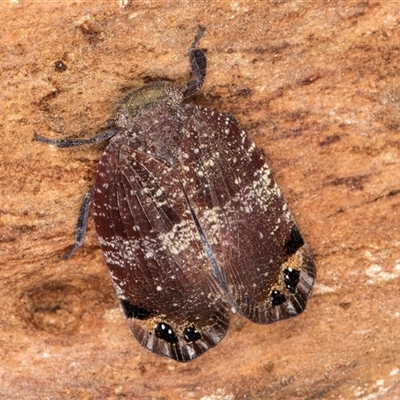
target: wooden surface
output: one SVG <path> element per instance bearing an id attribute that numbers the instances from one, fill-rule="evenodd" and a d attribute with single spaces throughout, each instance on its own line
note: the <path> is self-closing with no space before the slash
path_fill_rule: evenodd
<path id="1" fill-rule="evenodd" d="M 0 3 L 1 132 L 0 235 L 1 282 L 0 287 L 0 399 L 179 399 L 224 400 L 249 399 L 400 399 L 400 82 L 400 2 L 348 1 L 318 2 L 215 1 L 168 2 L 140 1 L 123 6 L 116 1 L 90 2 L 13 1 Z M 85 244 L 68 262 L 59 258 L 71 245 L 79 204 L 91 183 L 102 146 L 63 150 L 31 141 L 34 133 L 55 138 L 87 137 L 101 130 L 114 103 L 130 90 L 156 79 L 168 79 L 182 84 L 190 78 L 187 50 L 200 24 L 207 28 L 199 47 L 206 49 L 209 66 L 204 88 L 194 101 L 234 115 L 266 154 L 282 190 L 313 253 L 317 267 L 317 282 L 304 315 L 264 327 L 234 316 L 229 333 L 221 344 L 195 361 L 185 365 L 156 356 L 142 348 L 131 335 L 113 291 L 91 221 Z"/>

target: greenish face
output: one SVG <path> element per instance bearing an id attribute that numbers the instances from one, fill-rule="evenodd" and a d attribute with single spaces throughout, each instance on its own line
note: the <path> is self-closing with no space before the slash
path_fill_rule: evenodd
<path id="1" fill-rule="evenodd" d="M 139 110 L 147 105 L 156 103 L 171 104 L 179 104 L 182 100 L 181 89 L 167 82 L 157 82 L 140 88 L 139 88 L 132 92 L 121 100 L 115 108 L 115 113 L 122 110 L 122 109 L 127 111 L 130 118 L 133 119 L 138 114 Z"/>

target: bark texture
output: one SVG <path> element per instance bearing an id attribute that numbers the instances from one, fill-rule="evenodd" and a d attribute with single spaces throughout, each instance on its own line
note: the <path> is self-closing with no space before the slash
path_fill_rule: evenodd
<path id="1" fill-rule="evenodd" d="M 154 1 L 29 2 L 16 0 L 0 4 L 1 133 L 0 238 L 1 281 L 0 286 L 0 397 L 6 399 L 238 399 L 400 399 L 400 313 L 399 302 L 400 280 L 400 19 L 400 2 L 363 1 L 302 2 Z M 191 78 L 187 52 L 200 24 L 207 28 L 199 46 L 207 50 L 208 72 L 202 93 L 194 98 L 197 103 L 232 114 L 264 150 L 278 182 L 316 259 L 317 283 L 303 315 L 264 327 L 234 316 L 228 335 L 218 346 L 195 361 L 185 365 L 156 356 L 142 348 L 131 335 L 113 291 L 91 221 L 84 246 L 68 261 L 59 258 L 72 244 L 76 219 L 82 197 L 91 184 L 103 146 L 59 149 L 32 141 L 33 133 L 55 138 L 88 137 L 101 131 L 114 103 L 129 91 L 153 80 L 166 79 L 182 85 Z"/>

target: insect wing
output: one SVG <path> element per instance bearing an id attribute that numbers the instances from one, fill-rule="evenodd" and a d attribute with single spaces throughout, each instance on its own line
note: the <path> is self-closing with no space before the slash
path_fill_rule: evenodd
<path id="1" fill-rule="evenodd" d="M 182 154 L 177 166 L 184 188 L 207 243 L 211 250 L 217 277 L 220 277 L 220 285 L 227 288 L 237 312 L 254 322 L 264 324 L 297 315 L 304 309 L 315 278 L 315 268 L 310 252 L 301 235 L 294 221 L 262 153 L 232 117 L 204 108 L 191 105 L 186 105 L 190 121 L 185 137 L 181 144 Z"/>
<path id="2" fill-rule="evenodd" d="M 214 346 L 224 337 L 229 325 L 231 307 L 227 302 L 215 278 L 181 187 L 171 167 L 149 155 L 144 154 L 114 140 L 107 147 L 100 161 L 97 172 L 93 202 L 95 223 L 100 243 L 116 292 L 133 333 L 141 344 L 156 353 L 181 361 L 189 361 Z"/>

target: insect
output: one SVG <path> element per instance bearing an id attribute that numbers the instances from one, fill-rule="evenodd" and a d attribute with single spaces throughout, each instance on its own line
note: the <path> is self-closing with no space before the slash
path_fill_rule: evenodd
<path id="1" fill-rule="evenodd" d="M 206 56 L 197 46 L 205 30 L 201 27 L 189 51 L 193 79 L 181 88 L 166 82 L 157 82 L 137 89 L 118 101 L 111 128 L 91 138 L 80 140 L 54 140 L 35 135 L 35 140 L 64 148 L 109 141 L 99 162 L 93 187 L 86 195 L 79 214 L 74 246 L 65 257 L 69 258 L 83 243 L 91 203 L 98 238 L 117 295 L 131 330 L 138 341 L 152 352 L 183 362 L 191 361 L 219 343 L 227 332 L 232 311 L 258 324 L 267 324 L 297 315 L 303 311 L 316 275 L 313 259 L 266 162 L 264 155 L 231 116 L 183 101 L 200 90 L 206 76 Z"/>

